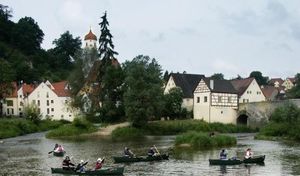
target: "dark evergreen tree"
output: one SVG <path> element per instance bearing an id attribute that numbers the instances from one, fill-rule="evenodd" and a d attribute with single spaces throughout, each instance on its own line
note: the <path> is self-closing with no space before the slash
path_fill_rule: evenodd
<path id="1" fill-rule="evenodd" d="M 260 71 L 252 71 L 249 76 L 250 77 L 251 77 L 255 78 L 258 84 L 261 85 L 267 85 L 269 77 L 268 79 L 268 77 L 264 77 Z"/>
<path id="2" fill-rule="evenodd" d="M 166 84 L 169 78 L 169 72 L 166 70 L 163 76 L 163 79 Z"/>
<path id="3" fill-rule="evenodd" d="M 218 80 L 224 80 L 224 75 L 221 73 L 214 73 L 211 77 L 211 79 Z"/>

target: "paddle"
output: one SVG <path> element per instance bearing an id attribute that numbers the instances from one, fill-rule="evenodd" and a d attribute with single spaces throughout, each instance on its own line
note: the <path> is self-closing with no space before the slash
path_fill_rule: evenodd
<path id="1" fill-rule="evenodd" d="M 50 154 L 54 152 L 55 151 L 52 151 L 48 152 L 48 154 Z"/>
<path id="2" fill-rule="evenodd" d="M 157 146 L 153 145 L 156 151 L 160 157 L 162 159 L 163 159 L 160 153 L 156 147 Z"/>

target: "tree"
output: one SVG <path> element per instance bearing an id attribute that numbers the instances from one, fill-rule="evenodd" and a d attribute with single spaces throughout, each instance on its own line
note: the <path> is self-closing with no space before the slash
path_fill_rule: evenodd
<path id="1" fill-rule="evenodd" d="M 4 41 L 8 43 L 10 42 L 11 36 L 11 31 L 14 25 L 14 23 L 13 22 L 9 20 L 12 16 L 12 14 L 11 16 L 12 10 L 7 6 L 0 4 L 0 41 Z"/>
<path id="2" fill-rule="evenodd" d="M 164 97 L 165 103 L 165 107 L 164 111 L 165 111 L 164 115 L 169 117 L 172 119 L 179 118 L 181 114 L 182 110 L 182 107 L 181 107 L 183 100 L 183 92 L 181 88 L 176 87 L 171 89 L 170 89 L 168 94 L 165 94 Z"/>
<path id="3" fill-rule="evenodd" d="M 13 45 L 23 52 L 24 53 L 28 55 L 30 55 L 37 51 L 41 48 L 41 44 L 43 40 L 44 34 L 43 32 L 33 18 L 29 17 L 24 17 L 23 19 L 22 17 L 14 27 L 13 32 L 13 36 L 12 41 L 13 39 Z"/>
<path id="4" fill-rule="evenodd" d="M 7 95 L 9 95 L 12 91 L 13 87 L 12 83 L 14 79 L 15 81 L 15 74 L 14 70 L 13 70 L 8 62 L 3 59 L 0 58 L 0 100 L 2 100 Z M 2 106 L 1 109 L 2 111 Z"/>
<path id="5" fill-rule="evenodd" d="M 211 79 L 218 80 L 224 80 L 224 75 L 221 73 L 213 73 L 215 74 L 211 75 Z"/>
<path id="6" fill-rule="evenodd" d="M 250 77 L 251 77 L 255 78 L 257 82 L 260 86 L 263 85 L 267 85 L 268 79 L 268 77 L 264 77 L 260 71 L 252 71 L 249 76 Z"/>
<path id="7" fill-rule="evenodd" d="M 151 60 L 149 56 L 139 55 L 131 61 L 126 61 L 123 66 L 125 73 L 125 82 L 124 103 L 125 113 L 131 122 L 133 127 L 142 127 L 146 122 L 152 118 L 159 116 L 162 109 L 163 103 L 162 96 L 163 98 L 163 93 L 161 75 L 161 66 L 157 63 L 155 59 Z"/>
<path id="8" fill-rule="evenodd" d="M 109 28 L 108 30 L 109 23 L 107 19 L 107 13 L 105 12 L 103 16 L 100 18 L 102 18 L 102 22 L 99 23 L 101 30 L 101 34 L 99 38 L 99 50 L 98 48 L 100 58 L 104 66 L 106 66 L 107 62 L 109 64 L 111 63 L 109 61 L 114 58 L 114 55 L 118 55 L 119 54 L 115 51 L 114 50 L 114 45 L 112 41 L 113 36 L 112 35 L 110 32 Z"/>
<path id="9" fill-rule="evenodd" d="M 163 79 L 166 84 L 169 78 L 169 72 L 166 70 L 163 76 Z"/>

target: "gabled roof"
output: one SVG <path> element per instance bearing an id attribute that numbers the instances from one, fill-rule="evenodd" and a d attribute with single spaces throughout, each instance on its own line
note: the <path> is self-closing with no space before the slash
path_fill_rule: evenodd
<path id="1" fill-rule="evenodd" d="M 176 85 L 176 86 L 181 88 L 183 92 L 183 98 L 191 98 L 193 97 L 193 93 L 194 91 L 201 79 L 205 78 L 205 76 L 204 75 L 192 74 L 171 73 L 170 76 L 171 77 L 172 77 Z"/>
<path id="2" fill-rule="evenodd" d="M 254 79 L 255 78 L 246 78 L 244 79 L 237 79 L 231 80 L 231 82 L 233 86 L 237 91 L 239 96 L 241 96 L 246 90 Z"/>
<path id="3" fill-rule="evenodd" d="M 231 83 L 231 81 L 227 80 L 214 80 L 209 78 L 205 78 L 203 79 L 206 84 L 210 90 L 211 92 L 220 93 L 228 93 L 235 94 L 239 93 L 235 89 Z M 213 83 L 213 85 L 210 84 Z"/>
<path id="4" fill-rule="evenodd" d="M 52 83 L 53 88 L 54 86 L 53 92 L 57 94 L 57 96 L 62 97 L 68 97 L 70 96 L 70 92 L 69 90 L 67 81 L 62 81 L 60 82 Z"/>
<path id="5" fill-rule="evenodd" d="M 269 84 L 274 85 L 276 81 L 280 84 L 278 85 L 282 85 L 283 81 L 284 83 L 283 79 L 279 78 L 273 78 L 269 80 Z"/>
<path id="6" fill-rule="evenodd" d="M 267 85 L 265 87 L 264 85 L 261 89 L 265 97 L 269 99 L 270 97 L 271 99 L 271 97 L 275 91 L 276 95 L 277 93 L 278 95 L 279 91 L 276 87 Z"/>
<path id="7" fill-rule="evenodd" d="M 289 80 L 294 84 L 296 81 L 296 79 L 294 78 L 286 78 Z"/>

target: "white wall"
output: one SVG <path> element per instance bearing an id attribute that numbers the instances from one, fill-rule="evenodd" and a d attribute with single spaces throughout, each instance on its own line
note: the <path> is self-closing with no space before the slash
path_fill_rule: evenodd
<path id="1" fill-rule="evenodd" d="M 257 102 L 265 101 L 266 99 L 258 84 L 254 78 L 253 80 L 248 87 L 245 92 L 241 95 L 239 99 L 239 103 Z"/>
<path id="2" fill-rule="evenodd" d="M 165 94 L 169 93 L 170 89 L 177 87 L 176 86 L 176 85 L 172 76 L 171 75 L 168 81 L 164 90 L 164 94 Z"/>
<path id="3" fill-rule="evenodd" d="M 17 113 L 19 113 L 18 110 L 18 101 L 16 97 L 12 97 L 10 98 L 6 98 L 3 103 L 2 110 L 3 115 L 14 116 L 20 115 Z M 7 103 L 7 101 L 12 101 L 13 103 L 13 105 L 12 106 L 8 106 Z"/>
<path id="4" fill-rule="evenodd" d="M 189 112 L 193 110 L 193 98 L 183 98 L 182 106 L 180 107 L 185 108 L 188 110 L 186 111 L 190 111 Z"/>

